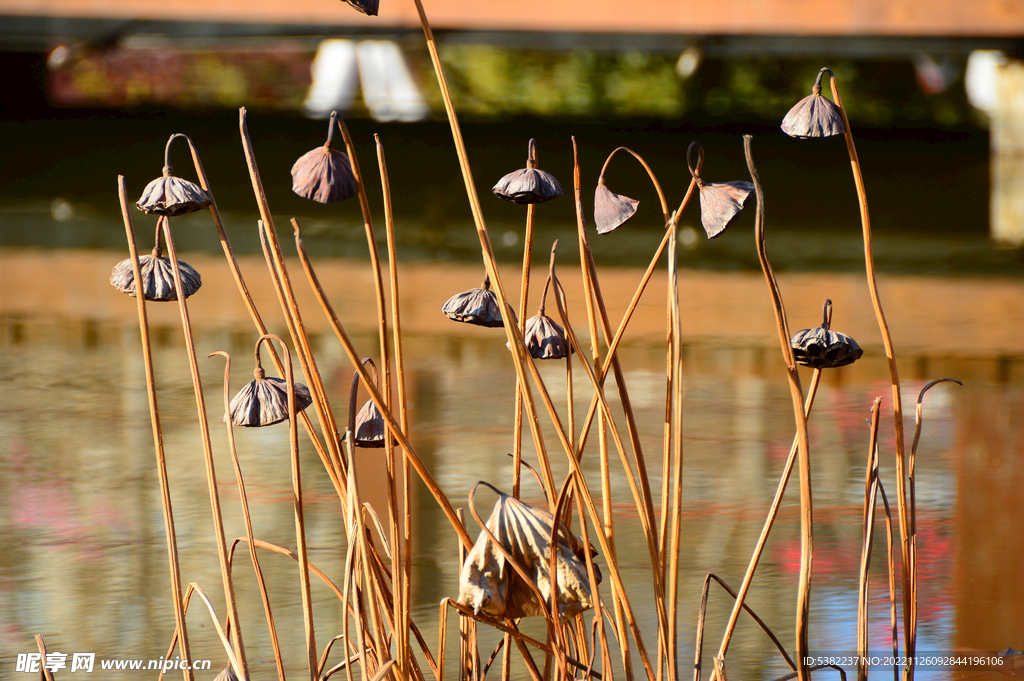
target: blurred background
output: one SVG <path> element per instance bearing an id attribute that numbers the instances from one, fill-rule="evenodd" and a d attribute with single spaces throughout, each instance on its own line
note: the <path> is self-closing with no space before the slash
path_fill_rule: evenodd
<path id="1" fill-rule="evenodd" d="M 827 375 L 811 429 L 819 544 L 812 601 L 812 645 L 828 655 L 853 652 L 868 410 L 877 395 L 891 411 L 886 361 L 867 295 L 857 203 L 843 139 L 796 141 L 778 130 L 783 115 L 809 91 L 820 67 L 833 69 L 854 129 L 870 202 L 881 294 L 896 346 L 910 435 L 917 392 L 927 380 L 953 375 L 966 385 L 938 387 L 928 398 L 918 472 L 922 652 L 1024 650 L 1024 532 L 1024 339 L 1024 3 L 905 0 L 651 2 L 425 0 L 463 128 L 487 223 L 510 295 L 518 296 L 524 209 L 489 195 L 498 178 L 525 165 L 528 139 L 536 138 L 540 165 L 559 178 L 567 196 L 539 207 L 529 310 L 538 304 L 549 244 L 560 238 L 559 261 L 571 273 L 577 261 L 571 136 L 579 145 L 584 212 L 590 222 L 593 189 L 607 154 L 622 144 L 644 155 L 676 206 L 687 187 L 686 146 L 699 139 L 708 155 L 702 175 L 710 181 L 747 180 L 741 136 L 749 132 L 765 190 L 769 254 L 779 274 L 793 330 L 818 325 L 824 298 L 835 301 L 835 327 L 859 340 L 865 359 Z M 289 171 L 297 157 L 324 142 L 330 110 L 343 112 L 364 172 L 381 248 L 385 247 L 374 134 L 386 149 L 395 213 L 412 401 L 413 443 L 457 506 L 480 476 L 507 488 L 514 380 L 501 335 L 448 321 L 438 310 L 448 296 L 480 284 L 480 252 L 441 100 L 412 2 L 383 0 L 378 17 L 365 17 L 338 0 L 176 0 L 0 0 L 0 381 L 0 678 L 42 632 L 52 649 L 151 659 L 164 654 L 173 624 L 134 301 L 107 285 L 110 268 L 127 254 L 114 182 L 124 174 L 131 201 L 159 174 L 170 134 L 187 132 L 198 148 L 236 252 L 270 329 L 285 333 L 254 230 L 258 215 L 240 144 L 237 109 L 243 105 L 269 202 L 289 254 L 287 221 L 295 216 L 342 318 L 365 355 L 377 352 L 363 216 L 354 202 L 322 207 L 292 194 Z M 754 249 L 750 211 L 709 242 L 693 205 L 682 218 L 679 238 L 686 370 L 686 451 L 682 631 L 690 655 L 700 584 L 710 570 L 738 584 L 783 463 L 794 429 L 772 316 Z M 176 307 L 152 306 L 159 388 L 186 578 L 216 589 L 217 563 L 211 539 L 191 391 Z M 231 350 L 235 386 L 249 379 L 253 332 L 223 262 L 207 212 L 174 219 L 178 251 L 203 275 L 204 287 L 189 301 L 200 353 Z M 656 196 L 637 165 L 619 156 L 604 174 L 611 189 L 642 201 L 630 224 L 592 241 L 613 319 L 620 314 L 663 234 Z M 660 460 L 663 401 L 665 290 L 662 264 L 621 348 L 649 462 Z M 259 536 L 288 545 L 291 522 L 285 432 L 238 434 Z M 456 593 L 455 543 L 431 499 L 418 487 L 415 615 L 429 641 L 438 599 Z M 796 500 L 791 494 L 749 600 L 790 648 L 799 544 Z M 329 487 L 305 441 L 315 562 L 334 575 L 343 568 L 344 546 Z M 201 364 L 230 536 L 242 533 L 220 416 L 221 360 Z M 307 326 L 340 411 L 352 372 L 304 289 Z M 775 678 L 786 671 L 753 627 L 743 623 L 730 653 L 730 669 L 744 678 Z M 884 527 L 877 526 L 872 581 L 872 651 L 889 649 Z M 625 502 L 619 512 L 631 594 L 648 592 L 642 545 L 629 543 L 633 515 Z M 290 564 L 266 566 L 284 618 L 302 618 Z M 340 628 L 340 609 L 326 590 L 316 596 L 324 637 Z M 894 494 L 891 416 L 886 415 L 880 437 L 890 497 Z M 221 659 L 208 624 L 198 621 L 194 654 Z M 301 626 L 293 626 L 285 647 L 291 673 L 301 668 Z M 720 631 L 730 604 L 713 596 L 708 631 Z M 135 235 L 145 253 L 154 223 L 136 211 Z M 170 157 L 179 176 L 196 179 L 183 146 Z M 244 613 L 262 617 L 255 585 L 245 584 Z M 567 282 L 576 326 L 584 326 L 578 282 Z M 565 400 L 564 375 L 545 369 L 557 399 Z M 270 650 L 257 620 L 250 648 Z M 274 668 L 264 656 L 257 678 Z"/>

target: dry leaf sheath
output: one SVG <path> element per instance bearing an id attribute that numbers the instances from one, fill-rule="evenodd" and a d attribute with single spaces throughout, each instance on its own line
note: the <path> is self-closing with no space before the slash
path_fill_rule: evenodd
<path id="1" fill-rule="evenodd" d="M 635 214 L 639 201 L 628 197 L 616 194 L 607 188 L 603 176 L 599 180 L 595 193 L 595 207 L 594 212 L 596 231 L 601 235 L 612 231 L 625 222 Z"/>
<path id="2" fill-rule="evenodd" d="M 292 190 L 300 196 L 324 204 L 343 201 L 357 194 L 358 188 L 349 157 L 345 153 L 332 148 L 334 132 L 336 128 L 337 112 L 332 112 L 330 117 L 328 137 L 324 146 L 311 150 L 299 158 L 293 165 L 291 173 L 293 179 Z"/>
<path id="3" fill-rule="evenodd" d="M 827 68 L 823 68 L 819 72 L 812 88 L 812 94 L 802 99 L 790 109 L 782 121 L 781 128 L 787 135 L 798 138 L 826 137 L 840 135 L 846 133 L 841 113 L 836 105 L 821 94 L 821 82 L 823 74 L 827 72 L 831 75 L 831 71 Z"/>
<path id="4" fill-rule="evenodd" d="M 558 182 L 551 174 L 536 168 L 535 140 L 531 139 L 528 145 L 528 154 L 527 167 L 511 172 L 499 180 L 492 190 L 494 194 L 503 199 L 521 204 L 537 204 L 556 198 L 563 195 L 563 190 Z"/>
<path id="5" fill-rule="evenodd" d="M 698 142 L 693 142 L 688 149 L 687 154 L 688 167 L 699 188 L 702 224 L 709 238 L 713 238 L 722 233 L 735 217 L 741 213 L 754 188 L 752 182 L 738 181 L 719 183 L 705 183 L 700 176 L 699 171 L 703 161 L 703 150 Z M 696 166 L 690 162 L 691 151 L 695 149 L 698 153 L 698 162 Z"/>
<path id="6" fill-rule="evenodd" d="M 503 327 L 503 319 L 496 296 L 490 289 L 490 278 L 486 275 L 481 288 L 476 288 L 457 294 L 446 301 L 442 307 L 442 312 L 453 320 L 488 327 Z"/>
<path id="7" fill-rule="evenodd" d="M 853 363 L 862 356 L 863 351 L 853 338 L 830 329 L 832 300 L 826 300 L 824 307 L 824 319 L 821 326 L 799 331 L 792 336 L 790 340 L 795 359 L 799 364 L 814 368 L 832 368 L 844 366 Z"/>
<path id="8" fill-rule="evenodd" d="M 482 531 L 462 566 L 458 602 L 474 610 L 498 618 L 514 618 L 543 615 L 551 598 L 550 559 L 553 516 L 550 512 L 536 508 L 495 490 L 500 495 L 486 524 L 487 531 Z M 556 561 L 559 614 L 563 617 L 572 617 L 594 607 L 583 550 L 591 550 L 560 521 L 557 536 Z M 538 603 L 536 594 L 509 563 L 506 554 L 512 558 L 537 587 L 545 600 Z M 500 550 L 494 540 L 500 543 Z"/>
<path id="9" fill-rule="evenodd" d="M 287 420 L 289 416 L 287 385 L 286 379 L 274 377 L 267 378 L 261 365 L 259 353 L 259 343 L 255 352 L 256 367 L 253 380 L 236 393 L 229 405 L 229 413 L 232 424 L 245 427 L 259 427 L 272 425 Z M 302 411 L 313 403 L 309 389 L 304 385 L 295 382 L 294 387 L 296 412 Z"/>

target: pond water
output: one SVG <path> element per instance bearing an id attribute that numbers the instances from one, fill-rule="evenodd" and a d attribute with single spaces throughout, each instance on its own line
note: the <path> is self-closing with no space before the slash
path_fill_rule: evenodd
<path id="1" fill-rule="evenodd" d="M 134 301 L 108 286 L 110 267 L 125 256 L 111 177 L 38 189 L 4 184 L 0 247 L 0 563 L 0 678 L 13 678 L 16 655 L 36 650 L 32 635 L 42 633 L 51 652 L 95 652 L 98 658 L 158 658 L 166 653 L 173 627 L 162 515 Z M 908 433 L 913 434 L 913 405 L 924 382 L 951 375 L 965 384 L 938 386 L 926 398 L 917 472 L 920 585 L 919 653 L 1024 649 L 1024 532 L 1024 458 L 1024 286 L 1017 252 L 995 249 L 985 239 L 983 218 L 956 225 L 960 212 L 932 234 L 917 225 L 898 237 L 880 230 L 881 292 L 899 360 Z M 681 252 L 685 374 L 685 454 L 680 575 L 681 674 L 689 671 L 701 585 L 709 571 L 738 586 L 793 438 L 792 410 L 769 301 L 745 216 L 721 241 L 699 242 Z M 465 508 L 468 489 L 479 479 L 509 490 L 515 375 L 500 331 L 449 322 L 438 309 L 448 296 L 479 284 L 483 268 L 464 259 L 476 239 L 466 227 L 457 175 L 423 166 L 423 158 L 452 155 L 434 136 L 394 161 L 423 210 L 400 210 L 400 275 L 412 443 L 454 505 Z M 830 655 L 854 653 L 862 506 L 871 403 L 882 396 L 881 455 L 887 494 L 894 501 L 893 438 L 888 372 L 856 253 L 860 234 L 829 225 L 818 235 L 792 199 L 778 210 L 791 218 L 768 248 L 784 265 L 780 278 L 792 330 L 818 325 L 825 296 L 835 301 L 835 328 L 854 336 L 866 351 L 861 362 L 825 375 L 810 423 L 816 540 L 810 647 Z M 223 611 L 194 400 L 176 306 L 150 305 L 160 406 L 184 582 L 199 582 Z M 231 352 L 233 387 L 250 379 L 253 332 L 204 216 L 176 220 L 182 257 L 202 272 L 204 287 L 189 300 L 229 538 L 245 534 L 222 422 L 222 360 L 204 358 L 216 349 Z M 355 207 L 346 205 L 339 219 L 305 206 L 300 211 L 321 279 L 361 354 L 377 355 L 370 273 Z M 619 351 L 658 499 L 664 407 L 664 270 L 662 264 Z M 256 535 L 284 546 L 294 545 L 286 427 L 236 432 Z M 457 595 L 457 541 L 432 497 L 415 483 L 413 617 L 434 646 L 439 600 Z M 792 650 L 799 549 L 798 502 L 792 485 L 747 601 Z M 305 435 L 301 439 L 311 561 L 336 579 L 343 571 L 345 547 L 340 506 Z M 612 479 L 620 563 L 649 648 L 656 642 L 647 556 L 622 469 Z M 621 315 L 659 236 L 649 227 L 598 241 L 602 283 L 613 320 Z M 293 562 L 268 556 L 263 562 L 290 676 L 303 675 L 301 607 Z M 305 320 L 336 411 L 344 413 L 352 370 L 292 262 Z M 788 671 L 761 631 L 742 619 L 727 660 L 737 678 L 773 679 Z M 237 567 L 246 645 L 254 678 L 275 677 L 259 596 L 249 570 Z M 536 244 L 539 262 L 557 235 L 574 326 L 587 343 L 569 204 Z M 884 525 L 878 522 L 870 583 L 872 652 L 890 650 Z M 140 159 L 135 151 L 88 144 L 74 152 L 88 175 L 92 157 L 105 173 L 123 151 L 139 190 L 161 163 L 163 131 Z M 520 233 L 503 205 L 492 227 L 509 295 L 517 297 Z M 217 194 L 240 252 L 258 248 L 241 182 Z M 286 333 L 261 257 L 243 254 L 242 269 L 272 332 Z M 313 589 L 319 649 L 341 630 L 340 604 L 325 588 Z M 226 662 L 206 613 L 189 610 L 194 658 Z M 712 592 L 703 667 L 708 671 L 731 604 L 721 592 Z M 206 169 L 240 164 L 236 131 L 226 128 Z M 564 366 L 541 369 L 564 418 L 566 399 Z M 580 419 L 591 397 L 582 372 L 574 372 L 575 414 Z M 542 416 L 557 479 L 567 471 L 546 416 Z M 361 459 L 371 500 L 381 462 L 371 453 Z M 596 437 L 591 439 L 584 470 L 597 488 Z M 137 239 L 147 249 L 151 221 L 136 220 Z M 508 171 L 522 163 L 523 143 L 510 152 Z M 535 269 L 530 307 L 536 306 L 542 280 Z M 944 213 L 936 198 L 923 209 L 932 218 Z M 284 185 L 270 195 L 291 210 Z M 539 488 L 527 481 L 524 498 L 539 501 Z M 270 157 L 286 171 L 277 137 Z M 828 210 L 850 212 L 846 195 Z M 918 672 L 922 678 L 949 678 L 950 672 Z M 727 167 L 742 177 L 734 152 Z M 421 164 L 419 186 L 408 165 Z M 856 227 L 856 211 L 839 221 Z M 304 132 L 306 148 L 321 143 Z"/>

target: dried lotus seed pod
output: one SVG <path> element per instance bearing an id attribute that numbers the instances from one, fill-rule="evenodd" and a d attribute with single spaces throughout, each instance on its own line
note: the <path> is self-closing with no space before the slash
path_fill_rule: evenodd
<path id="1" fill-rule="evenodd" d="M 230 421 L 235 425 L 246 427 L 259 427 L 272 425 L 287 420 L 289 416 L 287 385 L 286 379 L 274 377 L 267 378 L 261 366 L 257 364 L 253 380 L 236 393 L 229 405 Z M 295 382 L 294 387 L 296 412 L 304 410 L 313 402 L 309 389 L 304 385 Z"/>
<path id="2" fill-rule="evenodd" d="M 161 177 L 150 182 L 146 187 L 136 205 L 138 209 L 146 213 L 172 217 L 197 211 L 212 204 L 212 198 L 202 189 L 194 183 L 175 176 L 169 160 L 170 147 L 176 138 L 189 139 L 184 134 L 176 133 L 170 137 L 165 147 L 164 163 Z"/>
<path id="3" fill-rule="evenodd" d="M 481 288 L 476 288 L 457 294 L 446 301 L 442 307 L 442 312 L 453 320 L 488 327 L 500 327 L 504 325 L 503 319 L 496 295 L 490 289 L 489 276 L 486 276 Z"/>
<path id="4" fill-rule="evenodd" d="M 790 342 L 794 354 L 794 358 L 799 364 L 814 368 L 834 368 L 851 364 L 862 356 L 863 351 L 853 338 L 830 329 L 832 300 L 826 300 L 822 326 L 799 331 L 791 337 Z"/>
<path id="5" fill-rule="evenodd" d="M 169 258 L 161 255 L 160 248 L 154 248 L 152 254 L 139 257 L 140 270 L 143 282 L 143 292 L 146 300 L 158 302 L 176 301 L 177 297 L 173 267 Z M 114 266 L 109 283 L 119 290 L 133 297 L 136 295 L 136 285 L 132 258 L 121 261 Z M 178 260 L 183 289 L 186 298 L 198 291 L 202 284 L 200 274 L 186 262 Z"/>
<path id="6" fill-rule="evenodd" d="M 506 175 L 492 188 L 492 192 L 500 198 L 520 204 L 535 204 L 544 202 L 563 195 L 563 191 L 559 183 L 551 174 L 536 168 L 535 140 L 531 139 L 528 145 L 528 159 L 526 168 L 514 171 Z"/>

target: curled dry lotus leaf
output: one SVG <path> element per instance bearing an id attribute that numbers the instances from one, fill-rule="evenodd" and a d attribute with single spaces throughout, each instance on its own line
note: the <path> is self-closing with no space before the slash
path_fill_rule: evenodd
<path id="1" fill-rule="evenodd" d="M 274 377 L 262 377 L 255 379 L 242 388 L 232 399 L 229 405 L 230 421 L 235 425 L 246 427 L 259 427 L 271 425 L 287 420 L 289 415 L 286 379 Z M 302 411 L 310 405 L 312 400 L 309 390 L 305 385 L 294 383 L 296 411 Z M 257 369 L 257 375 L 263 372 Z"/>
<path id="2" fill-rule="evenodd" d="M 607 188 L 602 180 L 595 191 L 595 221 L 596 231 L 600 234 L 605 234 L 615 229 L 625 222 L 635 214 L 639 201 L 628 197 L 616 194 Z"/>
<path id="3" fill-rule="evenodd" d="M 722 233 L 733 219 L 741 213 L 754 187 L 752 183 L 743 181 L 701 184 L 699 193 L 702 225 L 710 239 Z"/>
<path id="4" fill-rule="evenodd" d="M 538 588 L 545 601 L 538 604 L 535 592 L 527 585 L 486 533 L 482 532 L 465 560 L 460 573 L 459 603 L 495 618 L 514 618 L 543 615 L 551 599 L 550 560 L 553 515 L 505 494 L 500 494 L 486 525 L 489 530 Z M 567 619 L 593 607 L 593 600 L 583 551 L 589 550 L 592 556 L 597 554 L 560 522 L 555 546 L 559 614 Z"/>
<path id="5" fill-rule="evenodd" d="M 349 158 L 345 153 L 322 146 L 308 152 L 299 158 L 293 165 L 291 172 L 293 180 L 292 190 L 300 196 L 324 204 L 342 201 L 356 195 L 358 188 Z"/>
<path id="6" fill-rule="evenodd" d="M 165 165 L 164 176 L 149 183 L 145 188 L 141 197 L 136 204 L 138 209 L 146 213 L 168 216 L 177 216 L 197 211 L 211 204 L 211 199 L 207 193 L 194 183 L 174 176 L 170 167 Z"/>
<path id="7" fill-rule="evenodd" d="M 841 113 L 834 103 L 817 92 L 813 92 L 793 106 L 783 119 L 781 126 L 782 131 L 788 135 L 798 138 L 825 137 L 845 134 L 845 128 Z"/>
<path id="8" fill-rule="evenodd" d="M 377 16 L 379 4 L 379 0 L 345 0 L 347 3 L 361 13 L 370 16 Z"/>
<path id="9" fill-rule="evenodd" d="M 863 351 L 854 339 L 844 334 L 821 326 L 811 329 L 806 329 L 799 331 L 791 337 L 790 343 L 794 353 L 794 358 L 799 364 L 814 368 L 832 368 L 844 366 L 852 363 L 862 356 Z"/>
<path id="10" fill-rule="evenodd" d="M 386 426 L 382 414 L 372 400 L 368 400 L 361 408 L 356 416 L 355 423 L 354 443 L 356 447 L 377 448 L 382 448 L 385 443 Z"/>
<path id="11" fill-rule="evenodd" d="M 535 359 L 561 359 L 566 357 L 572 350 L 566 340 L 564 330 L 551 318 L 543 314 L 539 314 L 526 320 L 524 331 L 524 343 L 531 356 Z"/>
<path id="12" fill-rule="evenodd" d="M 496 295 L 491 290 L 480 288 L 475 288 L 451 297 L 442 307 L 442 312 L 453 320 L 488 327 L 503 327 L 503 319 Z"/>
<path id="13" fill-rule="evenodd" d="M 556 198 L 563 195 L 563 191 L 559 183 L 551 174 L 537 168 L 524 168 L 505 175 L 492 189 L 493 193 L 503 199 L 521 204 L 538 204 Z"/>
<path id="14" fill-rule="evenodd" d="M 178 300 L 173 269 L 169 258 L 154 254 L 139 257 L 139 261 L 145 300 L 161 302 Z M 120 262 L 113 268 L 110 280 L 112 286 L 135 298 L 136 288 L 132 258 Z M 192 267 L 180 259 L 178 263 L 181 275 L 182 283 L 186 298 L 195 293 L 202 285 L 200 274 Z"/>

